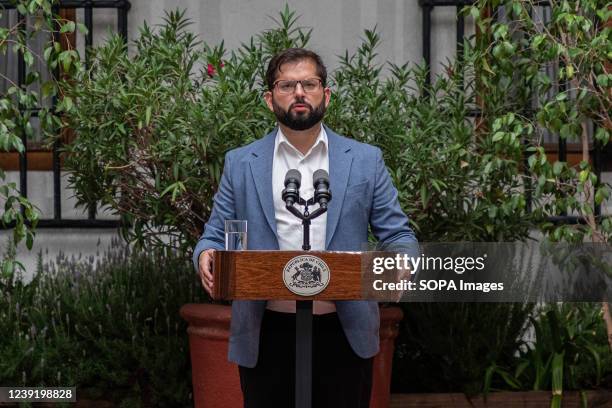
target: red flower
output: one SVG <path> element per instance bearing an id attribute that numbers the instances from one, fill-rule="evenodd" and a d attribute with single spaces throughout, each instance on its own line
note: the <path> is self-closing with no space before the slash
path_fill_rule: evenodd
<path id="1" fill-rule="evenodd" d="M 216 71 L 214 65 L 210 63 L 208 63 L 207 66 L 207 73 L 209 77 L 213 77 L 216 73 Z M 221 69 L 224 65 L 224 64 L 222 61 L 220 64 Z"/>

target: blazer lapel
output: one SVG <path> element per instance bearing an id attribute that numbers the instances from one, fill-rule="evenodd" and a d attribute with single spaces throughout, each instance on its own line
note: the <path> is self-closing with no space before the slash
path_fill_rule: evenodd
<path id="1" fill-rule="evenodd" d="M 274 205 L 273 201 L 272 174 L 273 159 L 276 131 L 276 129 L 264 137 L 258 150 L 252 152 L 252 159 L 250 162 L 250 167 L 254 184 L 256 188 L 260 203 L 267 222 L 277 239 L 278 239 L 276 227 Z"/>
<path id="2" fill-rule="evenodd" d="M 329 161 L 330 189 L 332 193 L 332 198 L 328 206 L 327 222 L 326 229 L 326 240 L 325 247 L 327 250 L 337 226 L 344 199 L 353 158 L 349 152 L 351 147 L 344 143 L 343 139 L 327 127 L 325 128 L 328 137 Z"/>

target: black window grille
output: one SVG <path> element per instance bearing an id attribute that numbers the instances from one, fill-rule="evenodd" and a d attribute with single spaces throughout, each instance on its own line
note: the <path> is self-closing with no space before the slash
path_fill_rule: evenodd
<path id="1" fill-rule="evenodd" d="M 53 217 L 39 220 L 38 228 L 116 228 L 121 224 L 116 220 L 96 219 L 95 210 L 90 210 L 87 218 L 77 219 L 70 219 L 62 217 L 62 193 L 59 151 L 62 143 L 57 139 L 52 148 L 53 198 Z M 94 9 L 115 9 L 117 13 L 116 31 L 127 41 L 128 33 L 128 24 L 127 15 L 131 5 L 128 0 L 61 0 L 54 5 L 54 12 L 58 14 L 60 9 L 83 9 L 83 22 L 88 31 L 84 38 L 86 50 L 93 45 L 94 28 L 93 19 Z M 28 196 L 27 176 L 28 172 L 28 142 L 24 134 L 21 139 L 25 149 L 19 156 L 19 189 L 24 198 Z M 16 83 L 20 86 L 24 85 L 26 74 L 26 66 L 22 54 L 17 54 L 17 66 Z M 17 16 L 18 22 L 25 23 L 25 17 L 17 13 L 12 2 L 5 0 L 0 0 L 0 6 L 3 10 L 3 14 L 7 15 L 12 14 Z M 56 105 L 57 101 L 54 97 L 51 109 Z M 54 76 L 59 77 L 59 70 L 55 70 Z M 37 118 L 37 112 L 32 112 L 33 119 Z M 55 32 L 52 36 L 56 37 L 60 34 Z M 86 57 L 85 63 L 86 67 L 89 62 Z"/>
<path id="2" fill-rule="evenodd" d="M 427 79 L 427 83 L 431 83 L 431 49 L 432 13 L 435 7 L 455 7 L 457 12 L 456 33 L 456 49 L 457 57 L 460 58 L 462 54 L 465 35 L 465 24 L 464 17 L 460 12 L 463 7 L 474 4 L 474 0 L 418 0 L 422 13 L 422 48 L 423 60 L 429 68 Z M 593 169 L 599 180 L 601 180 L 603 165 L 612 161 L 612 149 L 609 143 L 605 153 L 599 141 L 593 139 L 590 154 L 592 158 Z M 559 161 L 567 161 L 568 144 L 565 139 L 556 135 L 548 135 L 550 141 L 556 141 Z M 565 214 L 560 216 L 550 217 L 549 220 L 556 223 L 573 223 L 582 222 L 582 217 L 570 216 Z M 549 0 L 535 1 L 534 6 L 541 9 L 545 21 L 549 21 L 551 4 Z M 601 216 L 601 205 L 594 204 L 594 215 Z M 532 199 L 527 193 L 527 205 L 531 210 L 532 204 Z M 589 128 L 591 136 L 596 130 L 590 122 Z M 469 115 L 476 116 L 481 112 L 474 110 Z M 559 91 L 563 91 L 566 85 L 562 83 Z M 525 166 L 527 161 L 527 152 L 525 152 Z M 607 171 L 612 170 L 608 166 Z"/>

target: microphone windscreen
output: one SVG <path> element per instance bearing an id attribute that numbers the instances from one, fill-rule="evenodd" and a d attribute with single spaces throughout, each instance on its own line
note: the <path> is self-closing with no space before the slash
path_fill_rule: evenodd
<path id="1" fill-rule="evenodd" d="M 298 185 L 302 184 L 301 183 L 301 173 L 296 169 L 291 169 L 286 173 L 285 180 L 285 186 L 290 179 L 296 180 Z"/>
<path id="2" fill-rule="evenodd" d="M 313 175 L 313 180 L 316 184 L 317 181 L 322 180 L 328 184 L 329 184 L 329 177 L 328 172 L 323 169 L 318 169 L 320 170 L 316 170 Z"/>

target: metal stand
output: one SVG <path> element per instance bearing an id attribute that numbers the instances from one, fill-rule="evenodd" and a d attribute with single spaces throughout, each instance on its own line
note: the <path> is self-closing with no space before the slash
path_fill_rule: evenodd
<path id="1" fill-rule="evenodd" d="M 304 301 L 296 301 L 296 383 L 295 404 L 296 408 L 311 408 L 312 404 L 312 337 L 313 303 L 311 299 Z M 303 231 L 303 244 L 302 248 L 305 252 L 310 250 L 310 228 L 311 220 L 319 216 L 327 211 L 327 206 L 321 206 L 311 214 L 309 213 L 308 206 L 314 204 L 314 197 L 305 202 L 300 196 L 298 204 L 306 206 L 303 214 L 292 205 L 287 205 L 286 208 L 297 217 L 302 219 Z"/>
<path id="2" fill-rule="evenodd" d="M 313 301 L 309 300 L 305 301 L 296 301 L 296 383 L 295 404 L 296 408 L 310 408 L 312 405 L 312 332 L 313 310 Z"/>

